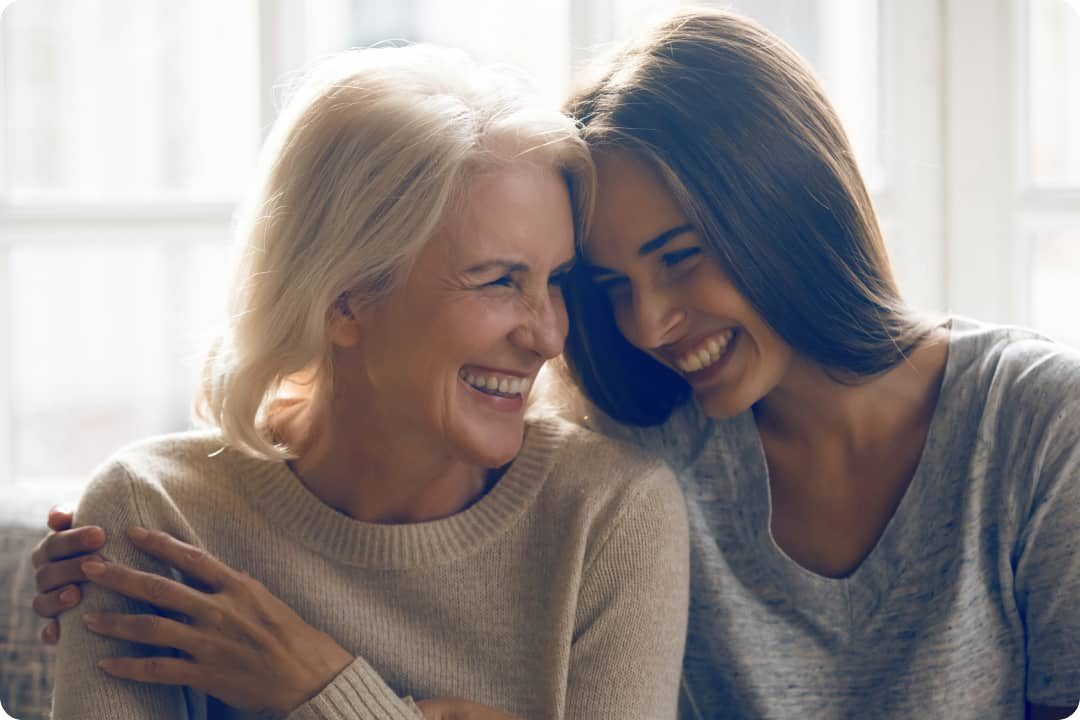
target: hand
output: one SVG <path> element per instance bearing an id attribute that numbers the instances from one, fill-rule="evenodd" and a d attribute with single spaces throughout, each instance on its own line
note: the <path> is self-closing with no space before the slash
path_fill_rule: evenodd
<path id="1" fill-rule="evenodd" d="M 81 601 L 81 593 L 77 584 L 87 580 L 81 568 L 82 563 L 89 558 L 101 559 L 92 553 L 104 546 L 105 536 L 101 528 L 89 526 L 72 530 L 72 513 L 55 507 L 49 513 L 47 524 L 51 531 L 36 547 L 32 555 L 32 561 L 35 571 L 37 593 L 32 606 L 36 614 L 49 621 L 41 632 L 42 642 L 53 646 L 59 641 L 59 625 L 56 619 L 61 613 L 78 605 Z"/>
<path id="2" fill-rule="evenodd" d="M 132 528 L 128 534 L 136 547 L 174 567 L 208 588 L 205 592 L 153 573 L 141 572 L 112 562 L 84 564 L 83 568 L 91 582 L 121 594 L 188 617 L 187 623 L 156 615 L 131 615 L 120 613 L 88 613 L 84 619 L 92 632 L 141 644 L 180 650 L 184 657 L 112 658 L 99 662 L 99 667 L 114 677 L 149 683 L 188 686 L 210 695 L 238 709 L 286 715 L 325 688 L 354 658 L 327 635 L 311 627 L 251 576 L 233 570 L 208 553 L 161 533 Z"/>
<path id="3" fill-rule="evenodd" d="M 418 702 L 417 706 L 421 711 L 425 720 L 522 720 L 517 716 L 513 715 L 473 702 L 457 698 L 437 698 Z"/>

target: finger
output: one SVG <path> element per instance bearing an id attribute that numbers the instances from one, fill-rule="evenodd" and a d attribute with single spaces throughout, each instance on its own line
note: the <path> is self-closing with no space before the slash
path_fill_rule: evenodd
<path id="1" fill-rule="evenodd" d="M 186 575 L 203 583 L 213 590 L 220 590 L 234 584 L 239 576 L 234 570 L 207 551 L 183 542 L 164 532 L 147 530 L 139 527 L 131 527 L 128 532 L 129 537 L 138 548 L 162 560 L 181 571 Z"/>
<path id="2" fill-rule="evenodd" d="M 60 531 L 70 529 L 73 521 L 73 513 L 67 509 L 59 506 L 55 506 L 48 512 L 47 523 L 48 527 L 54 531 Z"/>
<path id="3" fill-rule="evenodd" d="M 48 534 L 40 541 L 32 554 L 32 562 L 35 568 L 41 567 L 49 562 L 95 551 L 103 547 L 105 542 L 105 533 L 101 528 L 92 525 L 72 530 L 65 530 Z"/>
<path id="4" fill-rule="evenodd" d="M 52 619 L 58 617 L 61 613 L 78 605 L 81 600 L 81 593 L 76 586 L 68 586 L 46 593 L 40 593 L 33 598 L 32 608 L 36 615 L 44 619 Z"/>
<path id="5" fill-rule="evenodd" d="M 86 613 L 83 617 L 84 622 L 91 631 L 97 634 L 152 646 L 181 650 L 193 655 L 201 648 L 205 648 L 209 640 L 198 630 L 178 621 L 151 614 L 102 613 Z"/>
<path id="6" fill-rule="evenodd" d="M 42 628 L 41 635 L 42 642 L 47 645 L 54 645 L 58 644 L 60 635 L 60 629 L 59 624 L 56 620 L 51 620 Z"/>
<path id="7" fill-rule="evenodd" d="M 91 582 L 131 598 L 142 600 L 160 608 L 176 611 L 193 618 L 203 618 L 214 608 L 207 595 L 166 577 L 157 574 L 140 571 L 112 562 L 97 563 L 93 562 L 85 562 L 82 569 Z"/>
<path id="8" fill-rule="evenodd" d="M 119 657 L 99 661 L 98 666 L 111 676 L 147 683 L 190 686 L 198 690 L 201 685 L 201 675 L 195 662 L 181 659 L 162 657 L 139 658 Z"/>
<path id="9" fill-rule="evenodd" d="M 70 584 L 85 582 L 87 578 L 82 569 L 82 564 L 88 561 L 105 562 L 99 555 L 87 555 L 50 562 L 38 568 L 35 572 L 36 589 L 38 593 L 46 593 Z"/>

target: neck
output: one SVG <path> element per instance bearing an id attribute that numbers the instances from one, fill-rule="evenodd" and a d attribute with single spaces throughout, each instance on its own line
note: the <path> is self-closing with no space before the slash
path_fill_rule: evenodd
<path id="1" fill-rule="evenodd" d="M 847 450 L 853 453 L 882 441 L 910 424 L 927 421 L 932 413 L 944 373 L 948 335 L 947 331 L 941 330 L 931 336 L 904 361 L 883 373 L 851 383 L 839 382 L 821 367 L 803 358 L 797 358 L 782 382 L 754 406 L 754 414 L 760 431 L 776 442 L 793 443 L 823 451 Z"/>
<path id="2" fill-rule="evenodd" d="M 395 524 L 433 521 L 461 512 L 484 494 L 495 474 L 487 469 L 465 463 L 416 439 L 415 434 L 399 428 L 395 432 L 379 423 L 379 412 L 357 412 L 356 408 L 370 409 L 370 405 L 340 397 L 320 401 L 316 392 L 315 398 L 291 401 L 274 410 L 273 425 L 275 432 L 298 456 L 291 463 L 292 468 L 307 488 L 326 504 L 357 520 L 374 523 Z"/>

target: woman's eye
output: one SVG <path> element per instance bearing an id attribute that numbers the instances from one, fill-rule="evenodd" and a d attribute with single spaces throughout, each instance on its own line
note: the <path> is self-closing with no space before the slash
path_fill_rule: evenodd
<path id="1" fill-rule="evenodd" d="M 680 250 L 664 253 L 661 258 L 664 265 L 668 267 L 673 267 L 690 258 L 701 254 L 701 247 L 689 247 Z"/>
<path id="2" fill-rule="evenodd" d="M 514 283 L 512 277 L 507 275 L 484 284 L 482 287 L 512 287 Z"/>
<path id="3" fill-rule="evenodd" d="M 614 302 L 628 294 L 630 286 L 629 278 L 620 277 L 618 278 L 612 278 L 601 281 L 595 283 L 597 287 L 608 296 L 608 298 Z"/>

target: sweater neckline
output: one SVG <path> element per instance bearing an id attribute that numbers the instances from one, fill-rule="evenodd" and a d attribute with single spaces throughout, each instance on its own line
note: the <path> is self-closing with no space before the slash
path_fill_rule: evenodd
<path id="1" fill-rule="evenodd" d="M 310 491 L 284 461 L 270 461 L 244 457 L 255 466 L 247 476 L 254 504 L 263 512 L 269 522 L 313 551 L 340 563 L 372 569 L 405 569 L 449 563 L 471 554 L 504 532 L 530 505 L 552 469 L 560 434 L 555 419 L 527 421 L 522 448 L 510 466 L 489 492 L 462 512 L 434 521 L 403 524 L 379 524 L 355 520 L 326 504 Z"/>
<path id="2" fill-rule="evenodd" d="M 793 559 L 779 546 L 771 532 L 772 505 L 767 460 L 752 413 L 745 413 L 739 419 L 743 436 L 753 452 L 755 472 L 767 481 L 755 483 L 753 494 L 756 510 L 755 541 L 761 549 L 761 558 L 784 585 L 796 588 L 802 603 L 808 606 L 817 600 L 823 601 L 825 607 L 837 602 L 851 602 L 853 598 L 862 598 L 862 604 L 855 604 L 869 612 L 904 574 L 913 548 L 917 547 L 923 527 L 920 521 L 921 509 L 927 506 L 940 484 L 934 481 L 947 465 L 944 453 L 948 443 L 948 428 L 957 406 L 952 394 L 956 377 L 966 363 L 967 344 L 960 336 L 969 326 L 961 319 L 949 317 L 940 325 L 950 330 L 943 377 L 925 441 L 913 474 L 893 513 L 889 518 L 876 541 L 861 562 L 846 575 L 835 577 L 820 574 L 805 567 Z"/>

